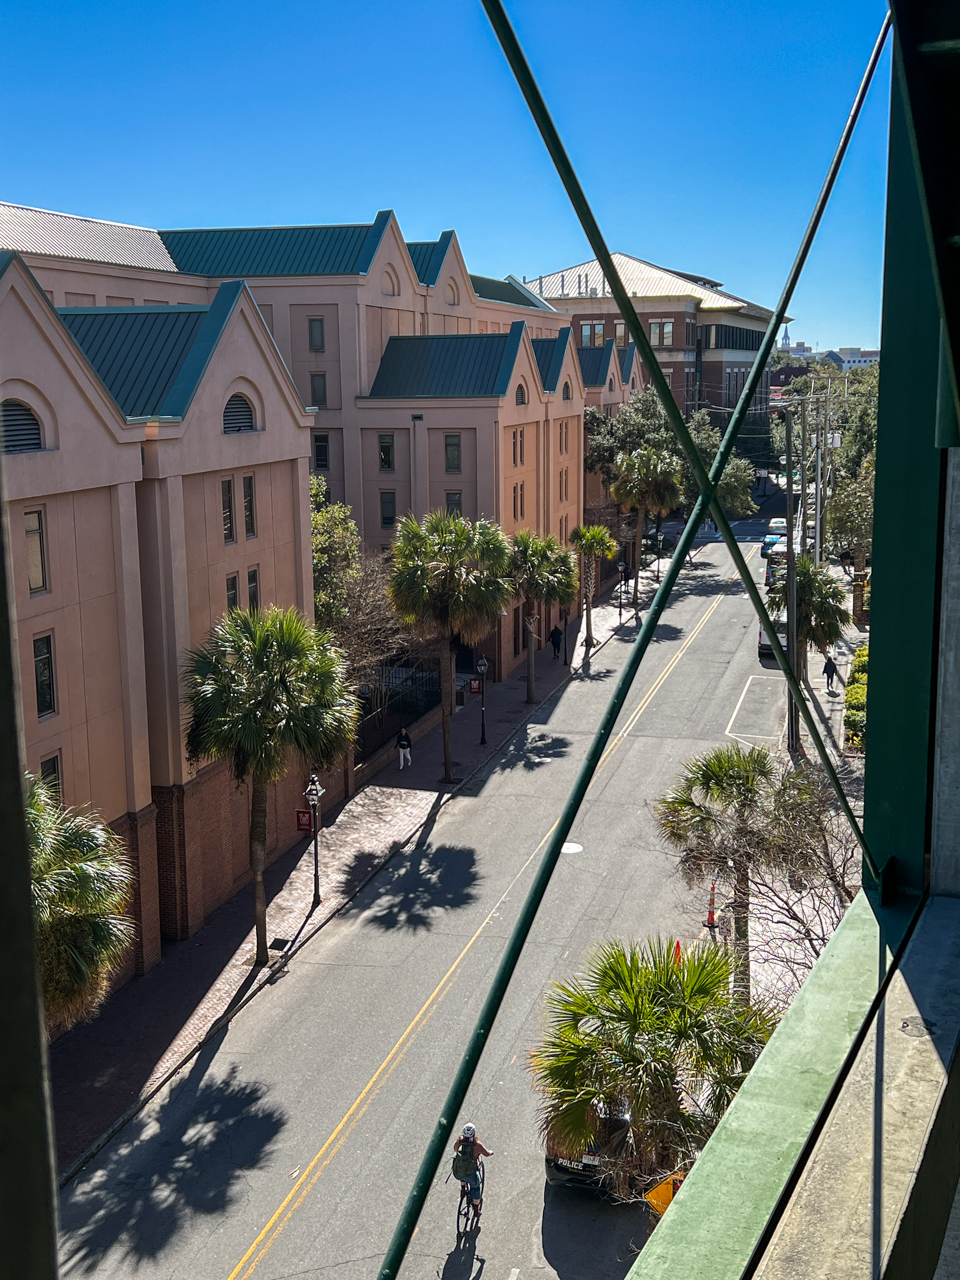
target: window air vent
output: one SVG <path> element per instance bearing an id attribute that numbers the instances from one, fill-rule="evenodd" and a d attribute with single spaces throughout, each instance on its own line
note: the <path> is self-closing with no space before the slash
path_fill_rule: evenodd
<path id="1" fill-rule="evenodd" d="M 30 452 L 43 450 L 40 424 L 33 412 L 25 404 L 9 398 L 0 404 L 0 452 L 5 454 Z"/>
<path id="2" fill-rule="evenodd" d="M 225 434 L 230 434 L 255 430 L 255 426 L 252 407 L 249 401 L 243 396 L 239 394 L 233 394 L 229 399 L 223 411 L 223 430 Z"/>

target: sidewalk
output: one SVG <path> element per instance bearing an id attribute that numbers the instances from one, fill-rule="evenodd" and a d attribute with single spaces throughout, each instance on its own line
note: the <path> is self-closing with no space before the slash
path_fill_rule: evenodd
<path id="1" fill-rule="evenodd" d="M 162 961 L 146 975 L 123 986 L 108 1001 L 98 1017 L 60 1037 L 49 1047 L 58 1162 L 61 1177 L 113 1124 L 160 1083 L 227 1012 L 269 981 L 269 975 L 251 970 L 254 951 L 252 887 L 248 886 L 220 908 L 193 938 L 164 948 Z M 277 955 L 299 932 L 308 935 L 350 901 L 366 881 L 431 820 L 456 787 L 443 783 L 442 736 L 439 727 L 413 745 L 412 766 L 401 771 L 393 761 L 353 798 L 324 816 L 319 839 L 322 904 L 307 924 L 313 895 L 312 841 L 305 840 L 273 863 L 265 875 L 268 904 L 268 942 Z M 480 698 L 458 708 L 451 725 L 455 776 L 465 780 L 494 755 L 535 708 L 527 705 L 525 661 L 503 683 L 486 685 L 486 746 L 480 747 Z M 536 655 L 538 703 L 550 697 L 583 663 L 582 619 L 573 619 L 567 629 L 569 668 L 554 658 L 549 644 Z M 594 654 L 618 628 L 618 608 L 609 602 L 593 607 Z M 655 591 L 649 572 L 641 577 L 643 608 Z M 633 629 L 633 610 L 623 609 L 623 627 Z"/>

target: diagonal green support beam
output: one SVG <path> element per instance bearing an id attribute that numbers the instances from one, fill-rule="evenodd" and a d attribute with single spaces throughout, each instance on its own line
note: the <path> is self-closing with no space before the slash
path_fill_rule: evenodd
<path id="1" fill-rule="evenodd" d="M 617 269 L 500 0 L 481 0 L 565 189 L 643 361 L 650 372 L 652 383 L 694 474 L 701 493 L 673 556 L 682 563 L 708 509 L 729 551 L 817 751 L 837 795 L 838 801 L 859 843 L 868 875 L 878 886 L 881 877 L 805 698 L 715 492 L 756 390 L 822 218 L 890 28 L 890 15 L 886 15 L 798 252 L 708 476 Z"/>
<path id="2" fill-rule="evenodd" d="M 560 155 L 567 173 L 557 166 L 609 281 L 634 339 L 657 382 L 657 390 L 695 472 L 701 492 L 611 696 L 520 911 L 433 1132 L 378 1275 L 378 1280 L 396 1279 L 433 1180 L 453 1134 L 453 1128 L 559 857 L 616 723 L 692 543 L 708 509 L 713 514 L 729 548 L 799 704 L 863 851 L 866 868 L 878 879 L 872 859 L 793 675 L 728 522 L 715 498 L 716 488 L 780 324 L 775 315 L 756 361 L 709 475 L 703 466 L 617 274 L 603 240 L 499 0 L 482 0 L 555 162 Z M 784 314 L 832 187 L 886 36 L 885 21 L 784 293 L 777 314 Z"/>

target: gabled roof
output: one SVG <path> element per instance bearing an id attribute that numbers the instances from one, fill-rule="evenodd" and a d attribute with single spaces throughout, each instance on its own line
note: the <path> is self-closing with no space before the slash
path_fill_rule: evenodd
<path id="1" fill-rule="evenodd" d="M 503 280 L 470 274 L 470 279 L 477 296 L 488 301 L 496 301 L 543 310 L 555 311 L 549 303 L 533 294 L 530 290 L 512 275 Z"/>
<path id="2" fill-rule="evenodd" d="M 211 306 L 112 307 L 58 309 L 59 317 L 126 418 L 183 417 L 244 286 L 240 280 L 221 285 Z"/>
<path id="3" fill-rule="evenodd" d="M 453 231 L 444 231 L 437 241 L 419 242 L 405 242 L 420 283 L 426 286 L 435 286 L 445 257 L 454 234 Z"/>
<path id="4" fill-rule="evenodd" d="M 147 228 L 87 218 L 0 202 L 0 248 L 21 252 L 174 272 L 176 267 L 157 232 Z"/>
<path id="5" fill-rule="evenodd" d="M 622 381 L 627 384 L 632 373 L 636 358 L 636 348 L 634 343 L 630 342 L 626 347 L 617 348 L 617 354 L 620 366 Z"/>
<path id="6" fill-rule="evenodd" d="M 719 283 L 704 276 L 668 270 L 627 254 L 617 252 L 610 255 L 629 295 L 640 298 L 691 296 L 697 298 L 702 309 L 736 311 L 745 316 L 767 320 L 774 314 L 770 310 L 721 290 Z M 593 259 L 538 278 L 538 291 L 542 287 L 544 297 L 569 299 L 581 297 L 587 300 L 594 296 L 611 296 L 598 261 Z"/>
<path id="7" fill-rule="evenodd" d="M 243 277 L 364 274 L 368 269 L 391 216 L 390 211 L 381 211 L 373 223 L 360 225 L 178 230 L 159 231 L 159 236 L 178 270 L 185 273 L 212 276 L 239 276 Z"/>
<path id="8" fill-rule="evenodd" d="M 394 336 L 388 339 L 369 398 L 449 398 L 502 397 L 507 393 L 523 334 L 524 321 L 513 322 L 508 333 Z"/>
<path id="9" fill-rule="evenodd" d="M 551 393 L 556 390 L 566 352 L 571 341 L 572 331 L 570 327 L 563 328 L 556 338 L 547 338 L 533 339 L 532 344 L 542 385 L 545 392 Z"/>
<path id="10" fill-rule="evenodd" d="M 601 386 L 606 382 L 614 349 L 614 339 L 608 339 L 602 348 L 596 347 L 578 348 L 577 353 L 585 386 Z"/>

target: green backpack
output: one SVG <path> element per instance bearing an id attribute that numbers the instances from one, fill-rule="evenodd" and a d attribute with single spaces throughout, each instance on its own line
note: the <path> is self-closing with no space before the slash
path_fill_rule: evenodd
<path id="1" fill-rule="evenodd" d="M 477 1161 L 473 1142 L 468 1143 L 463 1142 L 453 1158 L 452 1165 L 453 1176 L 462 1181 L 467 1180 L 475 1171 L 477 1167 Z"/>

